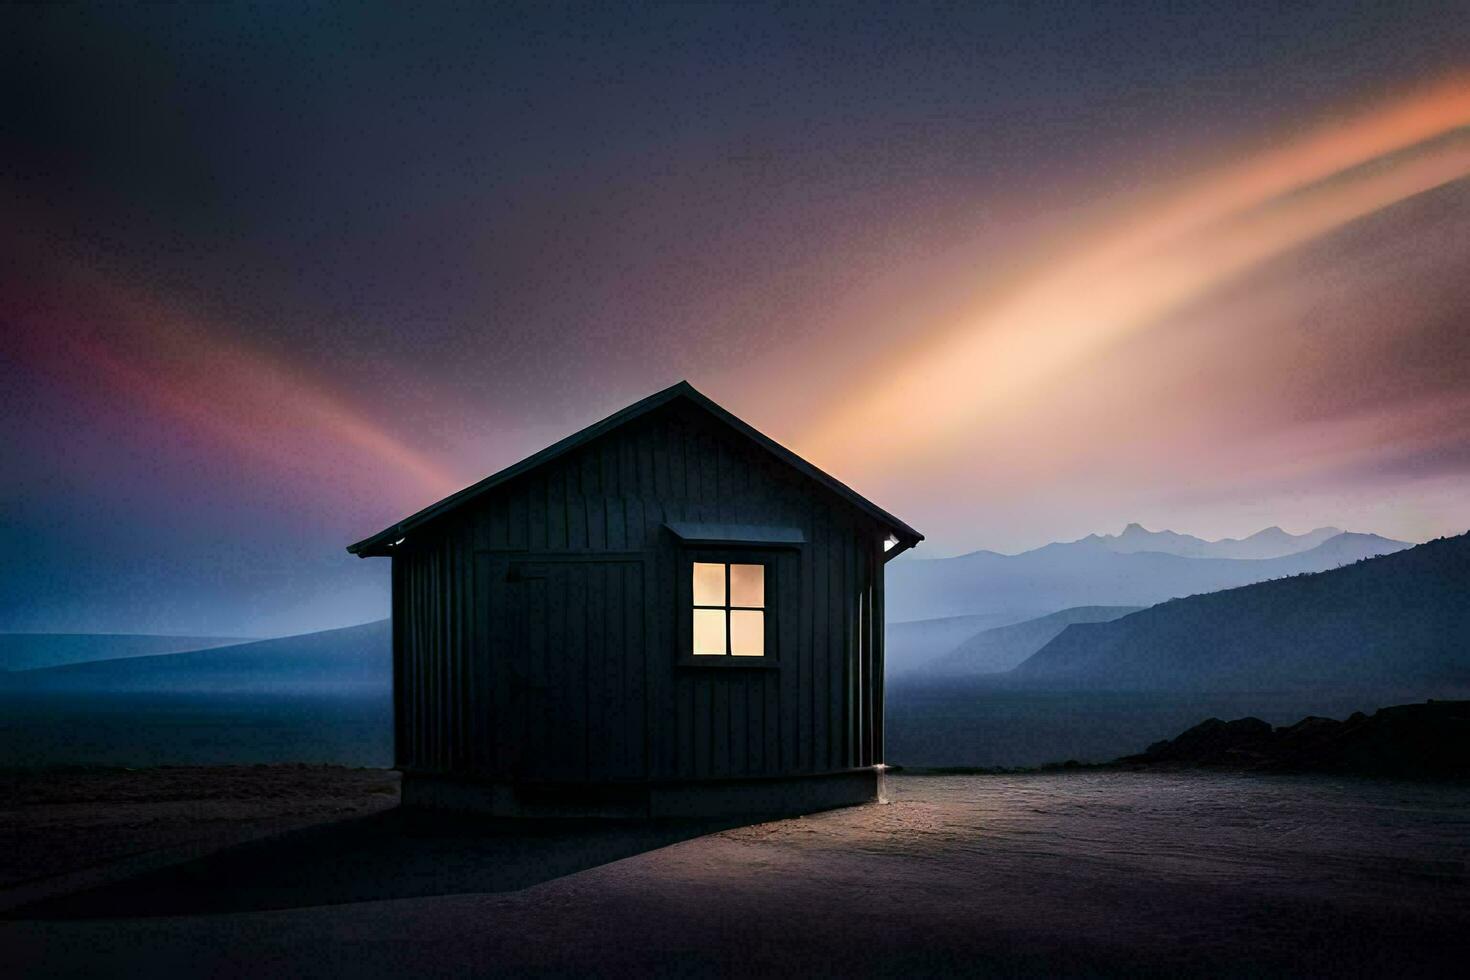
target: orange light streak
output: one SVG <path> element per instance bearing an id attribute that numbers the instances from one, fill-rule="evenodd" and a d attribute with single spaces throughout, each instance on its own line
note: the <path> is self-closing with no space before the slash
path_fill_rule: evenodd
<path id="1" fill-rule="evenodd" d="M 873 379 L 851 386 L 858 394 L 839 405 L 799 440 L 799 447 L 839 472 L 909 461 L 949 453 L 970 436 L 1011 419 L 1063 375 L 1264 262 L 1401 201 L 1470 175 L 1470 79 L 1457 79 L 1310 134 L 1183 185 L 1083 238 L 1076 246 L 1043 258 L 960 323 L 938 325 Z"/>

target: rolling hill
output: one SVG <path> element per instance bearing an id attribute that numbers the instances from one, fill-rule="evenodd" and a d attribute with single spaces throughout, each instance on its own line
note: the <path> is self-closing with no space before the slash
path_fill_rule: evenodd
<path id="1" fill-rule="evenodd" d="M 1108 622 L 1138 611 L 1140 607 L 1120 606 L 1088 606 L 1063 610 L 1046 616 L 989 629 L 972 636 L 950 650 L 920 667 L 925 674 L 931 676 L 971 676 L 1009 671 L 1038 651 L 1070 625 L 1078 623 Z"/>
<path id="2" fill-rule="evenodd" d="M 13 692 L 180 693 L 366 693 L 389 690 L 391 682 L 391 631 L 388 619 L 364 625 L 203 650 L 113 659 L 13 672 L 0 677 L 0 685 Z"/>
<path id="3" fill-rule="evenodd" d="M 126 634 L 0 633 L 0 671 L 17 671 L 71 664 L 205 649 L 251 642 L 252 638 Z"/>
<path id="4" fill-rule="evenodd" d="M 1003 614 L 981 614 L 908 622 L 888 623 L 886 627 L 884 656 L 886 673 L 891 676 L 903 675 L 925 667 L 936 658 L 953 650 L 962 643 L 987 630 L 1012 624 L 1026 617 Z"/>
<path id="5" fill-rule="evenodd" d="M 1369 534 L 1341 533 L 1299 553 L 1265 559 L 1188 557 L 1155 551 L 1119 552 L 1096 536 L 1072 542 L 1052 544 L 1014 556 L 982 551 L 952 558 L 926 560 L 904 556 L 888 565 L 886 593 L 890 623 L 977 614 L 1008 615 L 1015 621 L 1035 616 L 1038 611 L 1088 606 L 1149 606 L 1169 599 L 1232 588 L 1266 580 L 1329 569 L 1361 559 L 1402 550 L 1408 544 Z"/>
<path id="6" fill-rule="evenodd" d="M 1470 686 L 1470 535 L 1459 535 L 1337 569 L 1167 602 L 1111 622 L 1072 625 L 1007 676 L 1019 682 L 1101 689 L 1202 691 L 1367 689 L 1444 691 Z"/>

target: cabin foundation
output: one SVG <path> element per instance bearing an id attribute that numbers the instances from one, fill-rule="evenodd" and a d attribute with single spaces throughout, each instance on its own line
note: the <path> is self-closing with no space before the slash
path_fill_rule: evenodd
<path id="1" fill-rule="evenodd" d="M 401 805 L 416 809 L 482 814 L 495 817 L 538 819 L 622 819 L 633 820 L 729 816 L 780 817 L 877 802 L 883 799 L 884 774 L 880 766 L 803 776 L 771 776 L 691 781 L 636 783 L 514 783 L 469 780 L 430 773 L 403 772 Z"/>

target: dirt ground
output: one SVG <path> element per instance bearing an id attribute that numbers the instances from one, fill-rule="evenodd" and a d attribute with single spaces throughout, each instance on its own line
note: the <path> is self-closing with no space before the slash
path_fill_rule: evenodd
<path id="1" fill-rule="evenodd" d="M 0 773 L 0 910 L 27 886 L 121 863 L 144 861 L 152 854 L 165 863 L 172 854 L 381 811 L 398 804 L 398 776 L 392 771 L 323 766 L 242 766 L 234 767 L 166 767 L 134 770 L 16 771 Z"/>
<path id="2" fill-rule="evenodd" d="M 115 854 L 128 852 L 127 840 L 190 843 L 233 819 L 253 833 L 321 812 L 315 824 L 13 906 L 0 926 L 0 960 L 17 976 L 733 975 L 1231 975 L 1442 976 L 1458 971 L 1470 946 L 1470 790 L 1463 786 L 1217 774 L 1098 773 L 894 778 L 889 803 L 744 826 L 514 826 L 410 817 L 392 808 L 392 776 L 368 771 L 264 769 L 112 777 L 122 782 L 23 787 L 3 808 L 7 837 L 39 849 L 23 862 L 34 870 L 47 841 L 63 841 L 70 813 Z M 83 842 L 60 844 L 66 867 L 88 859 Z M 34 807 L 28 830 L 12 831 L 11 816 Z"/>

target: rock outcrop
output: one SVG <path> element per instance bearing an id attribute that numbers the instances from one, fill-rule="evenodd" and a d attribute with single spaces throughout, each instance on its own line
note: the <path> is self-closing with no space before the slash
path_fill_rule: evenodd
<path id="1" fill-rule="evenodd" d="M 1117 760 L 1120 765 L 1132 767 L 1206 767 L 1272 771 L 1308 771 L 1419 778 L 1470 778 L 1470 701 L 1433 701 L 1380 709 L 1370 716 L 1359 712 L 1342 721 L 1310 716 L 1290 726 L 1274 727 L 1256 717 L 1228 721 L 1211 718 L 1174 738 L 1150 745 L 1144 753 Z"/>

